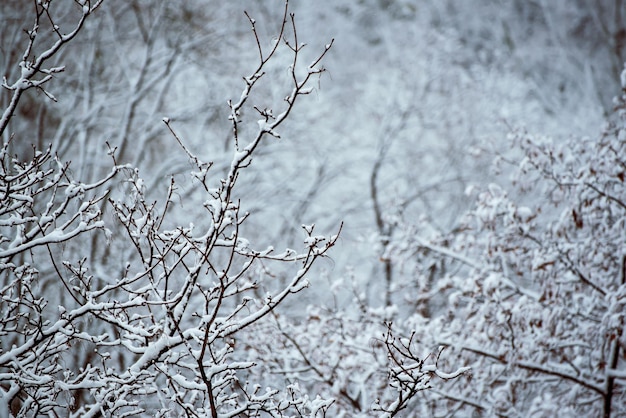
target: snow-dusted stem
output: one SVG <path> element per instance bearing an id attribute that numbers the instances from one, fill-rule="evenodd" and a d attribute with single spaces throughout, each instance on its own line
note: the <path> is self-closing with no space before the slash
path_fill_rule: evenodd
<path id="1" fill-rule="evenodd" d="M 51 80 L 54 74 L 64 71 L 64 67 L 43 68 L 44 63 L 56 54 L 64 45 L 72 40 L 79 32 L 83 26 L 86 19 L 93 11 L 99 7 L 104 0 L 98 0 L 94 2 L 84 2 L 81 15 L 74 29 L 69 34 L 62 34 L 58 31 L 57 26 L 48 12 L 50 0 L 44 0 L 42 5 L 40 1 L 35 3 L 36 11 L 35 21 L 31 30 L 27 32 L 29 36 L 29 41 L 20 64 L 21 76 L 10 86 L 5 78 L 1 86 L 13 92 L 9 105 L 4 111 L 0 120 L 0 136 L 2 136 L 9 122 L 13 116 L 18 103 L 23 93 L 30 88 L 38 88 L 52 100 L 57 99 L 43 88 L 44 84 Z M 56 29 L 52 35 L 58 38 L 51 46 L 37 57 L 30 59 L 38 34 L 41 19 L 44 15 L 49 19 L 51 26 Z M 33 79 L 38 73 L 44 76 L 38 80 Z"/>

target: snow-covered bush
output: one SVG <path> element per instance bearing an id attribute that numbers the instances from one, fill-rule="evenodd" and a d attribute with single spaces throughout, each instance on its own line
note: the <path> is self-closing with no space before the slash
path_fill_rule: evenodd
<path id="1" fill-rule="evenodd" d="M 475 207 L 462 218 L 454 232 L 444 235 L 432 234 L 425 223 L 400 221 L 402 234 L 391 243 L 387 254 L 396 265 L 414 273 L 412 283 L 398 284 L 427 295 L 427 308 L 402 320 L 417 330 L 417 340 L 450 347 L 444 361 L 472 367 L 471 380 L 458 379 L 443 391 L 430 391 L 426 400 L 433 412 L 459 410 L 487 416 L 621 416 L 625 413 L 626 345 L 625 327 L 626 287 L 626 94 L 616 99 L 615 115 L 598 137 L 557 142 L 521 131 L 511 134 L 511 140 L 523 154 L 510 186 L 493 184 L 477 190 Z"/>

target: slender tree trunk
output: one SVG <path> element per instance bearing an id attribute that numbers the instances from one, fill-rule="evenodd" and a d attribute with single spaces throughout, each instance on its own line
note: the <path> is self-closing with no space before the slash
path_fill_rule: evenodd
<path id="1" fill-rule="evenodd" d="M 616 334 L 610 344 L 609 360 L 607 370 L 605 393 L 603 401 L 603 418 L 611 418 L 611 410 L 613 393 L 615 378 L 609 372 L 616 369 L 618 364 L 620 349 L 618 342 L 619 337 Z M 622 257 L 621 278 L 621 282 L 622 284 L 626 283 L 626 256 Z"/>

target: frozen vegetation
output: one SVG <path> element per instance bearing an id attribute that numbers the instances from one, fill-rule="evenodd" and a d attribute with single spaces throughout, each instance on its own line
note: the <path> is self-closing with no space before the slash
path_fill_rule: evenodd
<path id="1" fill-rule="evenodd" d="M 112 0 L 9 0 L 0 4 L 0 137 L 0 418 L 27 417 L 541 417 L 616 417 L 626 415 L 626 70 L 626 4 L 622 1 L 478 1 L 398 0 L 255 2 Z"/>

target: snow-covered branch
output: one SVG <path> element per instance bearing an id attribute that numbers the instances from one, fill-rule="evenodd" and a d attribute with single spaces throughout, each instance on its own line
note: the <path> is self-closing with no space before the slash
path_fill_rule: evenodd
<path id="1" fill-rule="evenodd" d="M 128 147 L 129 125 L 137 115 L 138 99 L 154 81 L 148 71 L 157 39 L 138 15 L 140 28 L 149 47 L 118 133 L 118 145 L 109 149 L 112 169 L 94 182 L 73 177 L 72 167 L 50 151 L 33 150 L 32 159 L 24 161 L 9 155 L 9 144 L 4 144 L 0 156 L 0 262 L 2 307 L 0 369 L 0 409 L 14 416 L 62 415 L 69 416 L 114 416 L 191 414 L 215 417 L 266 413 L 272 416 L 324 416 L 334 400 L 310 396 L 295 385 L 261 390 L 261 383 L 247 382 L 257 364 L 237 347 L 243 333 L 261 323 L 294 295 L 309 287 L 312 268 L 336 245 L 341 227 L 331 236 L 320 235 L 311 227 L 305 229 L 301 251 L 274 251 L 273 247 L 257 248 L 241 233 L 251 214 L 242 212 L 238 192 L 242 177 L 267 135 L 278 136 L 275 129 L 287 119 L 299 97 L 308 93 L 312 77 L 324 71 L 310 68 L 301 80 L 295 76 L 299 48 L 293 49 L 284 36 L 289 15 L 296 38 L 294 16 L 288 13 L 287 1 L 277 40 L 268 54 L 263 52 L 252 18 L 254 38 L 259 46 L 260 63 L 246 80 L 240 101 L 230 102 L 233 154 L 224 173 L 211 172 L 212 164 L 195 155 L 168 118 L 162 119 L 192 166 L 191 180 L 198 193 L 205 193 L 202 216 L 183 226 L 172 219 L 172 203 L 180 189 L 174 177 L 162 197 L 150 190 L 137 167 L 117 164 Z M 25 89 L 42 86 L 60 68 L 45 70 L 42 65 L 77 34 L 89 14 L 102 2 L 81 1 L 82 16 L 71 34 L 63 34 L 48 11 L 50 1 L 36 4 L 36 21 L 22 65 L 22 78 L 4 87 L 13 91 L 13 98 L 3 116 L 0 135 L 14 114 L 15 104 Z M 240 132 L 239 112 L 259 109 L 247 95 L 258 89 L 267 64 L 279 59 L 280 48 L 292 54 L 287 64 L 293 81 L 278 117 L 270 110 L 261 111 L 265 123 Z M 49 19 L 56 43 L 31 61 L 39 19 Z M 91 238 L 90 252 L 81 247 L 86 236 Z M 315 60 L 316 67 L 328 51 L 329 44 Z M 171 61 L 153 77 L 168 73 Z M 290 278 L 277 283 L 270 279 L 277 275 Z M 46 75 L 40 80 L 33 80 L 38 72 Z"/>

